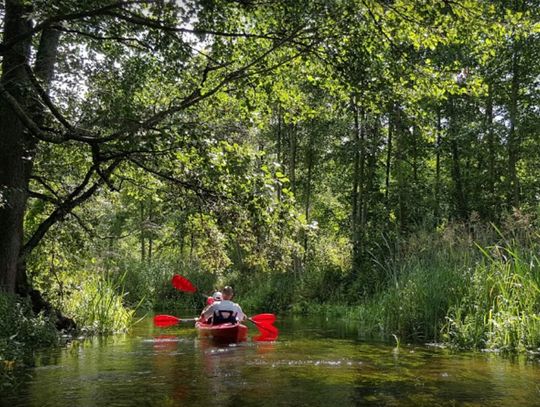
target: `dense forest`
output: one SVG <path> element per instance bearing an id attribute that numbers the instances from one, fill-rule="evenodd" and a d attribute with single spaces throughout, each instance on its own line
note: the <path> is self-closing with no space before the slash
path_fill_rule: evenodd
<path id="1" fill-rule="evenodd" d="M 410 340 L 443 342 L 460 347 L 528 351 L 540 348 L 540 211 L 540 143 L 540 2 L 536 0 L 285 0 L 84 0 L 4 0 L 0 2 L 2 41 L 0 45 L 0 370 L 32 347 L 55 343 L 54 324 L 100 334 L 128 329 L 138 312 L 201 306 L 201 297 L 180 295 L 169 282 L 173 274 L 183 274 L 205 290 L 226 283 L 234 286 L 245 309 L 295 313 L 313 312 L 360 320 L 365 333 Z"/>

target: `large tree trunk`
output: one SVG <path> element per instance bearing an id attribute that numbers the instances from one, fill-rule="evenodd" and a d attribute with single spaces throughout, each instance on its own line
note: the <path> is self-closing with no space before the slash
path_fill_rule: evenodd
<path id="1" fill-rule="evenodd" d="M 34 154 L 35 144 L 33 138 L 26 130 L 24 125 L 13 112 L 3 93 L 0 98 L 0 258 L 0 288 L 4 291 L 15 293 L 18 283 L 23 290 L 25 281 L 17 280 L 18 260 L 23 238 L 23 222 L 28 193 L 29 175 Z M 19 41 L 12 47 L 5 51 L 2 67 L 2 74 L 0 81 L 4 91 L 9 93 L 22 107 L 29 107 L 29 83 L 27 73 L 25 69 L 30 54 L 31 36 Z M 5 10 L 4 43 L 31 30 L 32 24 L 24 15 L 30 11 L 24 4 L 23 0 L 7 0 Z"/>
<path id="2" fill-rule="evenodd" d="M 32 27 L 32 22 L 27 18 L 32 9 L 21 0 L 7 0 L 5 12 L 4 44 L 18 37 L 17 43 L 5 50 L 0 81 L 4 92 L 0 98 L 0 228 L 0 289 L 25 295 L 29 293 L 24 256 L 21 256 L 24 233 L 23 224 L 29 188 L 29 182 L 36 153 L 37 140 L 14 113 L 12 103 L 7 100 L 9 96 L 24 110 L 29 119 L 38 126 L 44 123 L 44 111 L 38 98 L 28 69 L 32 39 L 30 35 L 25 35 Z M 42 92 L 46 93 L 53 75 L 60 33 L 52 28 L 43 31 L 37 52 L 34 73 Z"/>

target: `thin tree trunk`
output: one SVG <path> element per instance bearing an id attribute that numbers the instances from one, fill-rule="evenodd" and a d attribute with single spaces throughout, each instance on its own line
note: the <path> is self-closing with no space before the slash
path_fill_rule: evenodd
<path id="1" fill-rule="evenodd" d="M 441 124 L 441 111 L 439 108 L 437 112 L 436 137 L 436 144 L 435 149 L 436 157 L 435 180 L 435 195 L 434 210 L 435 226 L 439 224 L 440 220 L 440 191 L 441 187 L 440 183 L 441 163 L 441 133 L 442 129 Z"/>
<path id="2" fill-rule="evenodd" d="M 190 233 L 190 249 L 189 256 L 190 260 L 194 260 L 193 259 L 195 244 L 195 236 L 193 230 L 191 230 Z"/>
<path id="3" fill-rule="evenodd" d="M 276 143 L 276 154 L 278 163 L 283 164 L 282 150 L 283 136 L 283 126 L 282 107 L 278 105 L 277 114 L 277 120 Z M 282 184 L 278 183 L 277 190 L 277 196 L 279 201 L 281 201 L 281 197 L 282 193 L 281 185 Z"/>
<path id="4" fill-rule="evenodd" d="M 418 126 L 414 124 L 412 134 L 412 155 L 413 179 L 414 185 L 418 185 L 418 145 L 419 133 Z"/>
<path id="5" fill-rule="evenodd" d="M 311 191 L 312 189 L 312 178 L 314 162 L 313 139 L 312 134 L 310 137 L 306 156 L 308 168 L 307 170 L 306 189 L 305 209 L 305 213 L 306 223 L 309 224 L 310 220 Z M 304 235 L 304 264 L 305 264 L 308 247 L 308 235 L 306 232 Z"/>
<path id="6" fill-rule="evenodd" d="M 387 148 L 386 163 L 385 168 L 386 166 L 385 187 L 385 200 L 388 212 L 389 210 L 389 200 L 390 182 L 391 168 L 392 146 L 393 139 L 394 121 L 394 116 L 393 112 L 394 106 L 392 105 L 390 109 L 388 124 L 388 131 Z"/>
<path id="7" fill-rule="evenodd" d="M 468 220 L 468 206 L 464 190 L 462 177 L 461 174 L 461 168 L 459 152 L 457 141 L 454 139 L 451 143 L 452 152 L 453 170 L 453 174 L 455 189 L 455 194 L 456 204 L 458 212 L 460 219 L 464 220 Z"/>
<path id="8" fill-rule="evenodd" d="M 512 206 L 518 208 L 520 199 L 519 194 L 519 181 L 517 173 L 517 164 L 519 160 L 519 155 L 520 143 L 516 129 L 517 124 L 518 102 L 520 82 L 519 73 L 519 58 L 520 60 L 518 45 L 514 45 L 514 49 L 512 57 L 512 69 L 511 96 L 509 109 L 510 121 L 510 126 L 508 138 L 508 175 L 509 184 L 508 188 L 509 194 L 509 201 Z"/>
<path id="9" fill-rule="evenodd" d="M 139 221 L 140 227 L 140 252 L 141 262 L 143 262 L 146 260 L 145 239 L 145 220 L 144 215 L 145 217 L 144 208 L 144 204 L 141 200 L 140 205 L 140 223 Z"/>
<path id="10" fill-rule="evenodd" d="M 149 264 L 152 262 L 153 250 L 153 229 L 151 229 L 149 234 L 148 235 L 147 240 L 148 238 L 148 253 L 147 260 Z M 148 208 L 148 221 L 150 226 L 153 226 L 153 206 L 151 201 L 150 204 Z"/>
<path id="11" fill-rule="evenodd" d="M 486 107 L 486 127 L 488 150 L 488 190 L 491 196 L 490 200 L 492 203 L 495 193 L 495 142 L 494 138 L 495 138 L 493 126 L 493 86 L 490 81 L 488 84 L 488 91 Z"/>
<path id="12" fill-rule="evenodd" d="M 404 161 L 404 147 L 403 132 L 402 113 L 400 108 L 396 106 L 395 119 L 396 117 L 395 126 L 396 152 L 396 166 L 397 173 L 396 177 L 397 181 L 398 209 L 398 215 L 399 231 L 405 231 L 407 224 L 406 210 L 407 208 L 407 199 L 406 195 L 407 185 L 406 186 L 407 181 L 405 172 L 403 169 Z"/>
<path id="13" fill-rule="evenodd" d="M 354 145 L 353 178 L 352 201 L 352 212 L 351 216 L 352 222 L 352 232 L 354 264 L 358 266 L 363 256 L 363 227 L 364 191 L 365 155 L 364 131 L 363 120 L 361 121 L 362 110 L 357 105 L 355 100 L 353 100 L 354 128 Z"/>
<path id="14" fill-rule="evenodd" d="M 291 185 L 291 190 L 296 194 L 296 172 L 297 150 L 297 132 L 296 125 L 292 125 L 289 129 L 289 140 L 290 146 L 289 144 L 290 149 L 289 162 L 289 174 Z"/>

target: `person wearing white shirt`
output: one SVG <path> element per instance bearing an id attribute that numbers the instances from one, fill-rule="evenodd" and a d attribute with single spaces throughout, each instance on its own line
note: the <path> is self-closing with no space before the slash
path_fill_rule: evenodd
<path id="1" fill-rule="evenodd" d="M 246 316 L 239 305 L 231 301 L 234 295 L 233 287 L 227 286 L 222 289 L 222 301 L 216 301 L 205 309 L 201 314 L 202 319 L 208 323 L 215 324 L 213 325 L 224 323 L 236 323 L 241 322 L 246 319 Z"/>

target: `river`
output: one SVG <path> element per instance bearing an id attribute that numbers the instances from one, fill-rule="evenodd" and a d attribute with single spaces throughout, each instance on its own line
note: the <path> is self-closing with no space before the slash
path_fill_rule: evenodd
<path id="1" fill-rule="evenodd" d="M 401 345 L 399 349 L 390 344 L 363 340 L 356 326 L 342 322 L 316 319 L 278 318 L 280 337 L 276 342 L 247 342 L 230 346 L 218 346 L 198 338 L 192 324 L 185 323 L 178 327 L 163 329 L 154 328 L 149 317 L 135 326 L 129 334 L 75 341 L 66 347 L 47 351 L 37 356 L 36 367 L 27 370 L 27 379 L 16 388 L 0 396 L 1 406 L 258 406 L 518 406 L 540 406 L 540 359 L 529 357 L 506 358 L 496 354 L 455 352 L 428 346 Z M 250 325 L 250 334 L 255 335 L 257 329 Z"/>

